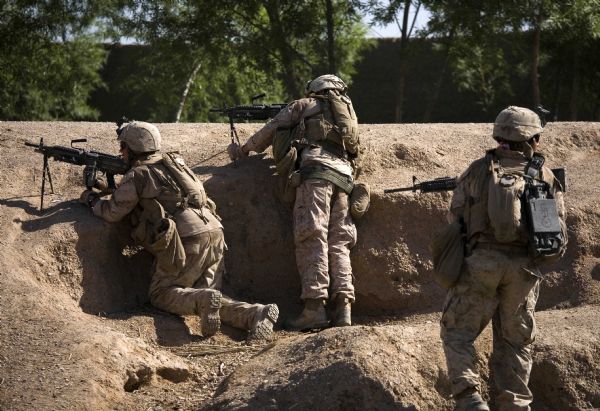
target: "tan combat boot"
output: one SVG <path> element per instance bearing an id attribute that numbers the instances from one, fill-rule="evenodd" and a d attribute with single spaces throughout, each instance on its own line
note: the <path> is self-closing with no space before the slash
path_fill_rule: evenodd
<path id="1" fill-rule="evenodd" d="M 199 305 L 199 312 L 202 335 L 205 337 L 211 336 L 215 334 L 219 331 L 221 322 L 219 312 L 221 305 L 221 292 L 213 289 L 202 289 Z"/>
<path id="2" fill-rule="evenodd" d="M 349 299 L 342 295 L 338 294 L 335 300 L 335 304 L 333 312 L 333 327 L 351 326 L 351 304 Z"/>
<path id="3" fill-rule="evenodd" d="M 263 306 L 255 315 L 252 326 L 248 333 L 247 340 L 249 342 L 261 340 L 269 340 L 273 332 L 273 326 L 277 321 L 279 314 L 279 310 L 276 304 L 269 304 Z"/>
<path id="4" fill-rule="evenodd" d="M 302 313 L 295 319 L 287 322 L 287 329 L 295 331 L 304 331 L 314 329 L 324 328 L 328 326 L 328 321 L 323 299 L 307 299 Z"/>
<path id="5" fill-rule="evenodd" d="M 470 387 L 455 396 L 455 406 L 454 411 L 490 411 L 486 401 L 483 400 L 478 391 L 476 387 Z"/>

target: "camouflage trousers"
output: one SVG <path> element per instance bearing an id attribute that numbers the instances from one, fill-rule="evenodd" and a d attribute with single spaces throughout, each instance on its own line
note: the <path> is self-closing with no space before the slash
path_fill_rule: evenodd
<path id="1" fill-rule="evenodd" d="M 182 242 L 186 253 L 186 262 L 184 268 L 179 271 L 169 271 L 163 268 L 159 259 L 155 258 L 153 269 L 153 274 L 149 290 L 150 301 L 154 306 L 168 312 L 180 315 L 199 315 L 201 297 L 206 289 L 220 289 L 222 283 L 223 265 L 222 259 L 225 247 L 224 237 L 222 229 L 217 229 L 194 236 L 182 238 Z M 258 304 L 251 304 L 235 300 L 224 295 L 221 299 L 221 306 L 219 314 L 223 323 L 239 329 L 250 330 L 255 317 L 264 305 Z"/>
<path id="2" fill-rule="evenodd" d="M 473 253 L 465 259 L 462 272 L 457 284 L 449 291 L 441 321 L 441 333 L 453 395 L 457 395 L 469 387 L 479 387 L 479 378 L 474 368 L 475 356 L 474 341 L 491 320 L 493 329 L 493 351 L 490 361 L 490 366 L 497 390 L 496 406 L 498 410 L 528 410 L 533 397 L 528 387 L 528 383 L 532 365 L 531 344 L 534 340 L 536 332 L 534 313 L 539 291 L 540 273 L 525 252 L 508 254 L 500 251 L 483 249 L 475 249 Z"/>
<path id="3" fill-rule="evenodd" d="M 356 228 L 349 212 L 349 195 L 330 182 L 318 179 L 307 179 L 297 189 L 293 213 L 296 260 L 302 286 L 301 299 L 327 299 L 331 288 L 331 298 L 341 295 L 353 302 L 355 298 L 351 265 L 350 260 L 350 249 L 356 244 Z"/>

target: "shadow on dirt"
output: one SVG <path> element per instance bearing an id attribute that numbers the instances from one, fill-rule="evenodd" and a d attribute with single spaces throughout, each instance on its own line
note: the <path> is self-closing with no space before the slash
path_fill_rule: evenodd
<path id="1" fill-rule="evenodd" d="M 61 202 L 45 209 L 42 213 L 24 200 L 3 199 L 0 204 L 22 209 L 33 218 L 29 220 L 18 220 L 26 233 L 49 229 L 53 226 L 59 227 L 62 223 L 72 223 L 75 233 L 69 230 L 62 230 L 52 233 L 49 248 L 58 250 L 61 255 L 75 254 L 78 259 L 60 261 L 63 271 L 68 264 L 68 270 L 76 275 L 74 283 L 69 285 L 80 289 L 79 306 L 84 313 L 115 319 L 127 320 L 135 316 L 151 316 L 156 327 L 157 343 L 166 346 L 176 346 L 191 342 L 194 338 L 182 318 L 154 309 L 149 304 L 148 291 L 152 266 L 152 256 L 141 248 L 134 245 L 129 235 L 129 225 L 127 219 L 117 224 L 108 223 L 92 215 L 89 209 L 74 201 Z M 50 255 L 60 256 L 50 251 Z"/>
<path id="2" fill-rule="evenodd" d="M 51 225 L 66 222 L 70 222 L 75 220 L 69 214 L 75 204 L 79 204 L 75 200 L 60 202 L 50 207 L 46 206 L 43 211 L 40 212 L 39 208 L 24 200 L 19 200 L 23 197 L 14 197 L 12 198 L 0 199 L 0 205 L 8 207 L 21 209 L 27 214 L 38 218 L 31 220 L 16 220 L 22 224 L 23 230 L 31 232 L 46 229 Z"/>
<path id="3" fill-rule="evenodd" d="M 225 253 L 226 272 L 223 283 L 224 293 L 248 302 L 278 303 L 283 317 L 290 312 L 299 310 L 300 304 L 300 283 L 296 268 L 293 240 L 291 211 L 284 206 L 277 197 L 278 177 L 275 173 L 274 162 L 263 153 L 240 160 L 236 165 L 230 164 L 222 167 L 204 166 L 195 166 L 193 170 L 203 178 L 207 193 L 215 202 L 224 227 L 225 239 L 228 244 L 237 244 Z"/>
<path id="4" fill-rule="evenodd" d="M 261 384 L 247 401 L 242 408 L 247 409 L 292 409 L 296 407 L 300 409 L 322 410 L 329 409 L 351 410 L 368 409 L 399 409 L 409 411 L 417 411 L 416 406 L 400 407 L 398 403 L 386 388 L 379 381 L 366 377 L 364 373 L 357 365 L 350 362 L 340 361 L 321 368 L 310 370 L 301 370 L 291 373 L 287 381 L 269 381 L 269 384 Z M 217 401 L 202 410 L 215 410 L 227 408 L 229 404 L 219 402 L 219 396 L 229 389 L 230 384 L 237 384 L 231 378 L 233 373 L 219 387 L 215 395 Z"/>

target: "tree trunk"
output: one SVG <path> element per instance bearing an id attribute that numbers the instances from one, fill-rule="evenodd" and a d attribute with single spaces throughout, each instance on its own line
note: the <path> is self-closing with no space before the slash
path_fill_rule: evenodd
<path id="1" fill-rule="evenodd" d="M 452 29 L 446 38 L 444 43 L 446 43 L 444 60 L 438 76 L 433 86 L 431 97 L 427 105 L 423 118 L 423 122 L 427 123 L 431 121 L 432 114 L 437 105 L 438 100 L 441 89 L 450 59 L 450 47 L 454 34 L 454 30 Z"/>
<path id="2" fill-rule="evenodd" d="M 539 58 L 541 34 L 541 28 L 542 18 L 540 13 L 538 12 L 534 19 L 533 36 L 531 56 L 530 78 L 532 90 L 532 99 L 533 107 L 537 107 L 541 103 L 539 82 Z"/>
<path id="3" fill-rule="evenodd" d="M 405 86 L 405 82 L 407 63 L 408 27 L 408 22 L 411 0 L 404 0 L 403 21 L 401 29 L 400 59 L 400 63 L 398 69 L 398 76 L 396 100 L 394 120 L 395 122 L 399 123 L 403 121 L 403 109 Z"/>
<path id="4" fill-rule="evenodd" d="M 264 4 L 270 23 L 272 35 L 276 42 L 276 46 L 280 55 L 283 69 L 282 78 L 288 97 L 295 99 L 299 98 L 300 96 L 298 85 L 296 79 L 296 73 L 294 69 L 294 61 L 290 47 L 286 42 L 287 35 L 284 31 L 279 14 L 280 7 L 279 0 L 271 0 L 264 3 Z"/>
<path id="5" fill-rule="evenodd" d="M 573 66 L 571 88 L 571 93 L 569 105 L 569 121 L 577 121 L 578 115 L 578 109 L 579 87 L 580 82 L 579 69 L 579 57 L 577 52 L 574 56 Z"/>
<path id="6" fill-rule="evenodd" d="M 555 86 L 551 112 L 552 116 L 552 121 L 558 121 L 559 117 L 559 106 L 561 98 L 562 90 L 561 83 L 562 73 L 563 71 L 559 65 L 555 72 L 555 80 L 554 82 Z"/>
<path id="7" fill-rule="evenodd" d="M 193 70 L 188 78 L 185 86 L 180 98 L 179 104 L 173 121 L 177 124 L 180 120 L 189 91 L 200 68 L 202 64 L 199 60 L 195 60 Z"/>
<path id="8" fill-rule="evenodd" d="M 337 70 L 335 58 L 335 47 L 334 26 L 333 7 L 332 0 L 325 0 L 326 6 L 327 37 L 328 53 L 328 69 L 330 74 L 337 74 Z"/>

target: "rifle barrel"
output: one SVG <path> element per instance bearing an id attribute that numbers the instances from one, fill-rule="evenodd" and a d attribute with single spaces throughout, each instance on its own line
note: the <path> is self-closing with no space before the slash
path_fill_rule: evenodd
<path id="1" fill-rule="evenodd" d="M 414 187 L 401 187 L 403 188 L 385 189 L 384 188 L 384 193 L 391 193 L 407 191 L 416 191 L 416 188 Z"/>

